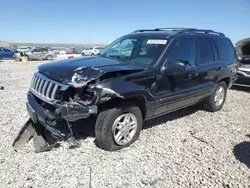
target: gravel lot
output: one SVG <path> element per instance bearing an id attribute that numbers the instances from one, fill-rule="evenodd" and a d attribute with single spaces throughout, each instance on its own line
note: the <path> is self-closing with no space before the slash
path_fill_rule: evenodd
<path id="1" fill-rule="evenodd" d="M 250 89 L 228 90 L 228 97 L 224 107 L 220 112 L 214 113 L 205 112 L 199 107 L 192 107 L 146 122 L 138 142 L 127 148 L 116 152 L 108 152 L 98 149 L 94 144 L 93 131 L 86 132 L 81 141 L 82 147 L 70 150 L 67 143 L 51 151 L 42 153 L 33 153 L 32 141 L 20 152 L 14 152 L 11 145 L 22 124 L 28 116 L 25 107 L 26 95 L 32 75 L 40 62 L 31 62 L 27 65 L 21 65 L 20 63 L 0 62 L 0 86 L 4 86 L 4 90 L 0 90 L 0 173 L 0 187 L 8 187 L 12 188 L 19 187 L 47 187 L 51 188 L 63 187 L 68 188 L 79 187 L 83 188 L 92 186 L 93 188 L 114 187 L 120 188 L 149 187 L 165 188 L 170 187 L 250 187 Z"/>

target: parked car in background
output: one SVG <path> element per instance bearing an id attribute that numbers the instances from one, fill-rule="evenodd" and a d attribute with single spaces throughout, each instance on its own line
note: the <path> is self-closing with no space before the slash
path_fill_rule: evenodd
<path id="1" fill-rule="evenodd" d="M 104 48 L 102 47 L 86 47 L 86 49 L 85 47 L 81 53 L 82 56 L 89 55 L 96 55 Z"/>
<path id="2" fill-rule="evenodd" d="M 57 48 L 58 54 L 66 54 L 66 52 L 65 47 L 59 47 Z"/>
<path id="3" fill-rule="evenodd" d="M 66 54 L 65 47 L 52 47 L 51 50 L 52 51 L 56 53 L 57 54 Z"/>
<path id="4" fill-rule="evenodd" d="M 67 54 L 73 54 L 73 50 L 69 48 L 65 48 L 66 55 Z"/>
<path id="5" fill-rule="evenodd" d="M 33 48 L 31 47 L 26 47 L 22 46 L 24 47 L 18 47 L 17 50 L 19 52 L 27 52 L 31 50 Z"/>
<path id="6" fill-rule="evenodd" d="M 2 59 L 13 59 L 15 57 L 15 53 L 11 50 L 6 48 L 0 47 L 0 52 Z"/>
<path id="7" fill-rule="evenodd" d="M 30 89 L 27 94 L 27 108 L 30 118 L 23 126 L 13 144 L 17 150 L 33 137 L 40 141 L 34 142 L 37 152 L 50 148 L 49 144 L 64 140 L 76 141 L 73 132 L 73 124 L 89 118 L 95 120 L 95 131 L 96 143 L 100 148 L 111 151 L 126 147 L 135 142 L 139 137 L 144 121 L 199 103 L 203 103 L 206 110 L 212 112 L 219 111 L 223 106 L 226 99 L 228 88 L 230 88 L 236 76 L 237 66 L 236 67 L 237 58 L 231 41 L 224 34 L 210 30 L 165 28 L 166 29 L 138 30 L 121 37 L 102 50 L 98 56 L 77 58 L 40 65 L 37 72 L 33 76 Z"/>
<path id="8" fill-rule="evenodd" d="M 51 47 L 50 50 L 55 53 L 58 54 L 59 54 L 58 49 L 57 51 L 57 47 Z"/>
<path id="9" fill-rule="evenodd" d="M 56 58 L 57 56 L 57 54 L 56 53 L 51 51 L 47 48 L 37 47 L 38 48 L 34 48 L 28 52 L 25 52 L 25 53 L 28 57 L 29 60 L 51 60 Z"/>
<path id="10" fill-rule="evenodd" d="M 74 54 L 81 54 L 82 50 L 83 52 L 84 47 L 75 47 L 73 48 L 72 49 Z"/>
<path id="11" fill-rule="evenodd" d="M 238 77 L 235 83 L 233 84 L 239 86 L 250 87 L 250 38 L 246 38 L 246 39 L 241 40 L 236 43 L 236 49 L 239 62 L 239 69 L 237 73 Z"/>

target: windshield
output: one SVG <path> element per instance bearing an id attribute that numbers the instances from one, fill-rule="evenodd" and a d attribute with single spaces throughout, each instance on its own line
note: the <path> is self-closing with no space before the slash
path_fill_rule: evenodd
<path id="1" fill-rule="evenodd" d="M 100 54 L 101 55 L 105 57 L 112 58 L 116 58 L 131 63 L 138 65 L 141 65 L 150 66 L 154 65 L 162 53 L 165 48 L 167 43 L 167 39 L 154 38 L 150 37 L 134 36 L 132 37 L 126 36 L 118 39 L 113 42 L 101 51 Z"/>

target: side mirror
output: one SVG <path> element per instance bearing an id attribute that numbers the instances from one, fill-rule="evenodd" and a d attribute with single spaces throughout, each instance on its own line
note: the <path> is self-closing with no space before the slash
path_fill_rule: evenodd
<path id="1" fill-rule="evenodd" d="M 161 72 L 162 74 L 177 73 L 181 73 L 185 71 L 186 67 L 186 63 L 181 61 L 174 61 L 172 62 L 171 62 L 167 65 L 163 65 L 161 68 Z"/>

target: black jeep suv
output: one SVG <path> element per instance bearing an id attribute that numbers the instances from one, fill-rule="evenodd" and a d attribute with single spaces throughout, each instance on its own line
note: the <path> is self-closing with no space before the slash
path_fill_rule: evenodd
<path id="1" fill-rule="evenodd" d="M 74 124 L 86 119 L 95 119 L 95 135 L 97 145 L 106 150 L 116 150 L 128 146 L 138 139 L 144 121 L 203 101 L 205 109 L 212 112 L 220 110 L 225 102 L 227 90 L 231 86 L 236 74 L 236 64 L 237 60 L 234 48 L 230 40 L 224 34 L 209 30 L 174 28 L 161 28 L 149 30 L 137 30 L 116 40 L 95 56 L 75 58 L 40 65 L 38 71 L 33 76 L 30 89 L 27 95 L 28 100 L 27 107 L 30 116 L 15 140 L 13 145 L 17 150 L 33 137 L 36 148 L 41 151 L 47 148 L 52 140 L 70 140 L 73 144 L 77 143 L 74 138 Z"/>

